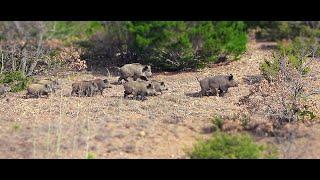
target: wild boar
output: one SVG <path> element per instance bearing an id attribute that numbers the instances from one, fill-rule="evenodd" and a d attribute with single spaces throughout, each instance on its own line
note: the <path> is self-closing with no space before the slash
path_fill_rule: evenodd
<path id="1" fill-rule="evenodd" d="M 162 95 L 163 91 L 167 91 L 168 89 L 163 81 L 159 82 L 161 81 L 152 80 L 149 82 L 153 85 L 156 92 L 160 92 Z"/>
<path id="2" fill-rule="evenodd" d="M 40 84 L 31 84 L 27 87 L 27 91 L 26 98 L 32 97 L 36 97 L 38 98 L 42 96 L 40 95 L 46 95 L 48 98 L 49 96 L 52 91 L 51 87 L 49 85 L 45 84 L 46 85 Z"/>
<path id="3" fill-rule="evenodd" d="M 11 91 L 11 89 L 9 85 L 7 84 L 0 84 L 0 96 L 5 94 L 10 91 Z"/>
<path id="4" fill-rule="evenodd" d="M 120 73 L 120 77 L 119 77 L 118 81 L 120 84 L 122 80 L 125 80 L 127 83 L 129 77 L 133 78 L 134 82 L 135 81 L 139 78 L 143 80 L 148 81 L 148 77 L 152 77 L 151 66 L 147 65 L 142 65 L 139 63 L 133 63 L 131 64 L 127 64 L 119 68 Z"/>
<path id="5" fill-rule="evenodd" d="M 128 98 L 128 95 L 132 94 L 135 98 L 139 97 L 144 100 L 146 99 L 145 96 L 153 96 L 157 95 L 157 92 L 156 92 L 152 83 L 147 83 L 139 81 L 130 81 L 128 82 L 127 82 L 123 85 L 125 90 L 124 93 L 124 98 Z"/>
<path id="6" fill-rule="evenodd" d="M 208 95 L 208 93 L 213 93 L 211 94 L 215 95 L 219 94 L 219 96 L 224 96 L 224 95 L 228 90 L 229 87 L 234 87 L 238 86 L 237 82 L 234 81 L 233 76 L 232 74 L 228 75 L 219 75 L 211 77 L 207 77 L 199 81 L 199 79 L 197 78 L 200 84 L 201 89 L 200 94 L 201 96 L 206 95 Z"/>
<path id="7" fill-rule="evenodd" d="M 40 84 L 47 85 L 45 84 L 49 85 L 53 92 L 54 94 L 57 89 L 61 89 L 60 83 L 56 80 L 51 80 L 43 79 L 45 80 L 40 80 L 37 82 L 35 83 Z"/>
<path id="8" fill-rule="evenodd" d="M 89 81 L 80 81 L 82 82 L 77 82 L 72 84 L 72 90 L 71 95 L 74 96 L 74 95 L 81 96 L 85 96 L 92 97 L 99 89 L 98 90 L 98 86 L 95 82 Z"/>
<path id="9" fill-rule="evenodd" d="M 108 80 L 107 79 L 101 80 L 103 79 L 94 79 L 96 80 L 92 80 L 90 81 L 96 84 L 98 88 L 98 92 L 102 93 L 100 94 L 103 95 L 103 92 L 105 88 L 111 88 L 111 87 Z"/>

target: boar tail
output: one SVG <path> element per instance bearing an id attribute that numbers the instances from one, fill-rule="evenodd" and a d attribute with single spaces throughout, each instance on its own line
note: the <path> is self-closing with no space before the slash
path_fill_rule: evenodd
<path id="1" fill-rule="evenodd" d="M 196 78 L 199 83 L 200 81 L 198 77 L 197 76 Z"/>

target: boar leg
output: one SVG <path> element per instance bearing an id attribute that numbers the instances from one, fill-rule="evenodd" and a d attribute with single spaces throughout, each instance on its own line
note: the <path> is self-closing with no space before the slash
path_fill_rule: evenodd
<path id="1" fill-rule="evenodd" d="M 200 94 L 199 92 L 200 97 L 207 95 L 206 92 L 206 90 L 202 88 L 201 89 Z"/>
<path id="2" fill-rule="evenodd" d="M 219 89 L 214 88 L 210 90 L 212 91 L 210 92 L 214 95 L 212 96 L 218 96 L 219 92 L 218 94 L 219 90 Z"/>
<path id="3" fill-rule="evenodd" d="M 124 98 L 127 99 L 129 94 L 131 94 L 126 91 L 124 91 Z"/>
<path id="4" fill-rule="evenodd" d="M 136 97 L 137 100 L 141 100 L 142 101 L 147 100 L 146 96 L 142 94 L 138 94 Z"/>
<path id="5" fill-rule="evenodd" d="M 47 92 L 42 93 L 45 95 L 46 95 L 47 98 L 49 98 L 49 93 Z"/>
<path id="6" fill-rule="evenodd" d="M 75 91 L 73 89 L 71 92 L 71 96 L 74 96 L 75 95 Z"/>
<path id="7" fill-rule="evenodd" d="M 219 92 L 219 96 L 222 97 L 223 97 L 228 90 L 228 88 L 223 86 L 221 88 L 220 86 L 218 90 Z"/>

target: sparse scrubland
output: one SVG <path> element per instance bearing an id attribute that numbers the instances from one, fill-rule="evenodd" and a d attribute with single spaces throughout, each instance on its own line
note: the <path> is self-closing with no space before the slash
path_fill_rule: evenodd
<path id="1" fill-rule="evenodd" d="M 0 23 L 0 158 L 79 158 L 83 159 L 106 158 L 200 158 L 218 159 L 239 158 L 245 159 L 258 158 L 320 158 L 319 148 L 320 82 L 319 37 L 320 23 L 315 21 L 283 22 L 260 21 L 256 22 L 228 21 L 209 22 L 165 21 L 136 22 L 132 21 L 44 22 L 13 21 Z"/>

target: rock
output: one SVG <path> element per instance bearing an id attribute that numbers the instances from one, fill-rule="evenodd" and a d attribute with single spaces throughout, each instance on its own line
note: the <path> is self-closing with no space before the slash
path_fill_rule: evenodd
<path id="1" fill-rule="evenodd" d="M 123 151 L 127 153 L 131 153 L 135 152 L 135 148 L 136 149 L 134 145 L 128 145 L 123 147 Z"/>
<path id="2" fill-rule="evenodd" d="M 141 137 L 147 136 L 146 135 L 146 133 L 144 131 L 140 131 L 138 135 Z"/>
<path id="3" fill-rule="evenodd" d="M 206 126 L 208 127 L 204 127 L 201 129 L 202 133 L 207 134 L 213 133 L 215 130 L 216 129 L 212 126 Z"/>

